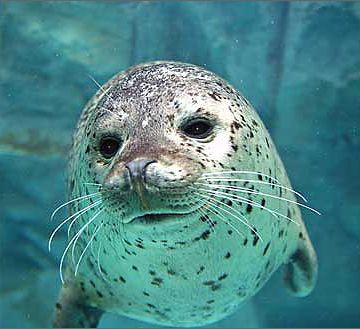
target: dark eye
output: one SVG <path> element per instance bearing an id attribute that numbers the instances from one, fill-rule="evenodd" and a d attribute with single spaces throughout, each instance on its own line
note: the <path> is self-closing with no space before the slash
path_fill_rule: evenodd
<path id="1" fill-rule="evenodd" d="M 113 137 L 105 137 L 101 139 L 100 144 L 100 153 L 106 158 L 110 158 L 114 156 L 117 152 L 120 146 L 120 142 L 117 138 Z"/>
<path id="2" fill-rule="evenodd" d="M 184 133 L 188 136 L 192 138 L 203 139 L 207 137 L 212 133 L 213 127 L 212 123 L 205 119 L 195 119 L 188 122 L 181 128 Z"/>

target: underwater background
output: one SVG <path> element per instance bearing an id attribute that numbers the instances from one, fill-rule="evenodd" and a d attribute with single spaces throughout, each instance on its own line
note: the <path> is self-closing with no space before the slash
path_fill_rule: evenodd
<path id="1" fill-rule="evenodd" d="M 151 60 L 176 60 L 201 65 L 223 77 L 236 87 L 253 105 L 270 131 L 295 189 L 305 194 L 312 205 L 323 214 L 319 217 L 307 211 L 301 211 L 319 258 L 319 274 L 317 287 L 310 296 L 300 299 L 290 296 L 282 284 L 282 270 L 278 270 L 256 296 L 233 315 L 212 327 L 360 327 L 360 13 L 360 3 L 352 2 L 148 2 L 2 1 L 0 5 L 0 327 L 50 327 L 54 305 L 60 285 L 58 265 L 66 240 L 66 229 L 58 235 L 52 254 L 47 251 L 47 241 L 54 224 L 49 221 L 51 211 L 65 200 L 66 159 L 73 131 L 82 109 L 97 87 L 90 79 L 89 74 L 102 84 L 116 73 L 134 64 Z M 152 325 L 108 314 L 99 323 L 104 327 L 147 327 Z"/>

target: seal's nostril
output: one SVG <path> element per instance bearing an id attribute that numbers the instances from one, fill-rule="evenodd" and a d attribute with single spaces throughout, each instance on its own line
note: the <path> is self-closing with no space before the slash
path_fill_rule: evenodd
<path id="1" fill-rule="evenodd" d="M 132 179 L 144 179 L 146 167 L 150 164 L 156 162 L 155 160 L 143 159 L 139 159 L 129 162 L 126 166 L 126 167 L 129 171 L 129 173 Z"/>

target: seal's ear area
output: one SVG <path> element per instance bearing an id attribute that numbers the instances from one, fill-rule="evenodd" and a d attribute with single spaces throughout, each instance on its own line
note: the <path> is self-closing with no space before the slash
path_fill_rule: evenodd
<path id="1" fill-rule="evenodd" d="M 56 328 L 93 328 L 97 327 L 99 321 L 103 312 L 103 311 L 96 308 L 90 306 L 86 304 L 83 294 L 76 288 L 73 285 L 65 283 L 61 288 L 59 298 L 56 304 L 55 314 L 54 318 L 53 327 Z"/>
<path id="2" fill-rule="evenodd" d="M 311 293 L 314 288 L 316 284 L 317 279 L 318 267 L 316 254 L 310 240 L 305 233 L 305 237 L 299 240 L 299 244 L 298 248 L 295 252 L 290 258 L 288 263 L 286 265 L 284 280 L 287 287 L 291 292 L 294 295 L 298 297 L 304 297 Z"/>

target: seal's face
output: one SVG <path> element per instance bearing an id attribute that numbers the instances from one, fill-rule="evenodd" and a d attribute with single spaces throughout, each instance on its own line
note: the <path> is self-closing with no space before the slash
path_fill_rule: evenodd
<path id="1" fill-rule="evenodd" d="M 150 71 L 142 78 L 137 75 L 141 73 L 134 72 L 127 81 L 114 85 L 106 91 L 98 103 L 94 119 L 88 123 L 93 133 L 89 138 L 89 147 L 85 150 L 87 158 L 96 182 L 102 186 L 102 195 L 107 211 L 113 218 L 117 218 L 124 223 L 136 221 L 161 225 L 170 220 L 177 220 L 192 213 L 201 207 L 206 200 L 200 201 L 198 197 L 192 193 L 192 188 L 199 177 L 213 169 L 218 170 L 229 152 L 229 128 L 234 118 L 227 101 L 219 103 L 211 90 L 200 82 L 188 79 L 188 84 L 179 85 L 175 74 L 168 82 L 158 85 L 164 77 L 158 72 L 154 73 Z"/>

